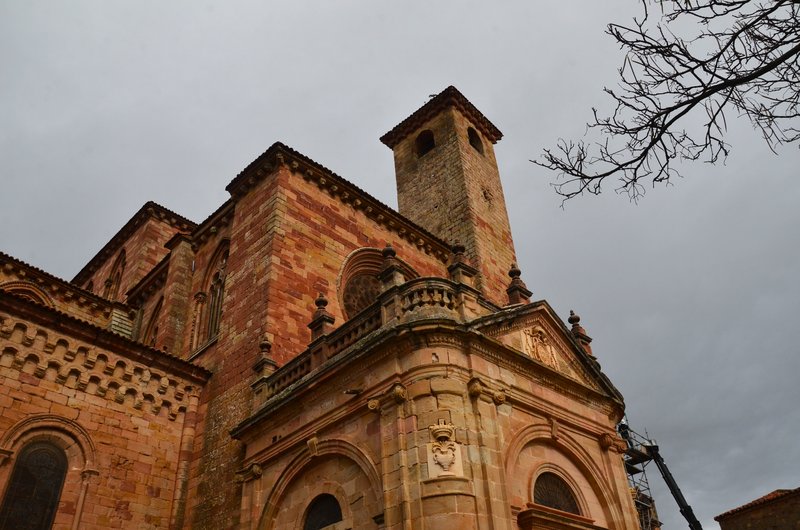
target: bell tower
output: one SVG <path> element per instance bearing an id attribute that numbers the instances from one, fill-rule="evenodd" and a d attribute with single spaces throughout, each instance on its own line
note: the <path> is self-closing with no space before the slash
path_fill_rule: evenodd
<path id="1" fill-rule="evenodd" d="M 499 305 L 507 305 L 508 299 L 505 290 L 509 281 L 507 273 L 516 259 L 506 207 L 493 147 L 502 136 L 501 132 L 454 87 L 450 86 L 433 98 L 381 138 L 382 142 L 393 150 L 398 194 L 399 213 L 451 244 L 458 242 L 466 247 L 466 256 L 479 271 L 478 286 L 485 296 Z"/>

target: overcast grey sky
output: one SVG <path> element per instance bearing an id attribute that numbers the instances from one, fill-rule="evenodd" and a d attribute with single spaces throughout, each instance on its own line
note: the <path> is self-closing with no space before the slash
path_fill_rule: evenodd
<path id="1" fill-rule="evenodd" d="M 393 157 L 377 138 L 450 83 L 457 87 L 506 134 L 496 148 L 523 277 L 536 299 L 546 298 L 565 319 L 570 308 L 580 313 L 602 367 L 625 396 L 631 427 L 653 436 L 704 527 L 718 528 L 712 517 L 773 490 L 800 486 L 800 410 L 798 403 L 800 288 L 796 274 L 800 265 L 800 151 L 793 145 L 773 156 L 747 122 L 731 120 L 729 139 L 734 151 L 725 166 L 683 165 L 684 178 L 671 187 L 651 190 L 637 206 L 607 187 L 605 195 L 572 200 L 563 211 L 550 185 L 552 175 L 528 162 L 561 136 L 580 137 L 592 106 L 609 108 L 601 88 L 613 84 L 621 53 L 603 32 L 607 21 L 626 22 L 639 13 L 637 0 L 562 2 L 383 2 L 367 1 L 308 2 L 0 1 L 0 249 L 69 280 L 147 199 L 199 222 L 227 198 L 224 185 L 274 141 L 281 140 L 395 207 Z M 687 527 L 654 467 L 649 473 L 665 530 Z"/>

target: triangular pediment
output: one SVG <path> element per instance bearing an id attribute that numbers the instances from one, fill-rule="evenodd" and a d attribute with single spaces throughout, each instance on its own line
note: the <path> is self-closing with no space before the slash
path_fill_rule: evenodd
<path id="1" fill-rule="evenodd" d="M 544 303 L 535 303 L 485 318 L 475 323 L 474 329 L 548 368 L 584 386 L 600 392 L 613 395 L 618 393 L 599 370 L 599 365 L 578 345 L 562 322 L 555 317 L 549 306 Z"/>

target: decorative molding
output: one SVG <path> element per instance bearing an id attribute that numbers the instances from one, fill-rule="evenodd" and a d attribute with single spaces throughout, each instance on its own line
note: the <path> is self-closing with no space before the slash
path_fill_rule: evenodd
<path id="1" fill-rule="evenodd" d="M 120 403 L 128 403 L 132 408 L 156 414 L 165 411 L 169 420 L 175 420 L 179 413 L 186 411 L 188 403 L 187 396 L 198 395 L 198 388 L 166 373 L 108 352 L 98 352 L 95 348 L 82 345 L 72 346 L 68 340 L 62 338 L 49 343 L 47 330 L 36 329 L 32 337 L 42 337 L 44 342 L 33 351 L 34 341 L 28 334 L 28 324 L 21 322 L 11 324 L 10 319 L 0 320 L 0 336 L 18 347 L 7 346 L 0 353 L 0 363 L 18 371 L 27 371 L 39 379 L 49 379 L 60 385 Z"/>

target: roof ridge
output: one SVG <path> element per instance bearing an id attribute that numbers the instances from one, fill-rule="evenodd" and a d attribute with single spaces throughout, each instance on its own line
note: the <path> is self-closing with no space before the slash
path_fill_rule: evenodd
<path id="1" fill-rule="evenodd" d="M 186 230 L 193 230 L 197 227 L 196 223 L 149 199 L 145 204 L 136 211 L 131 217 L 84 266 L 72 279 L 70 283 L 77 284 L 84 283 L 87 278 L 99 268 L 99 264 L 120 247 L 129 234 L 134 230 L 145 215 L 152 216 L 157 212 L 162 219 L 167 218 L 174 219 L 175 222 L 186 226 Z"/>

